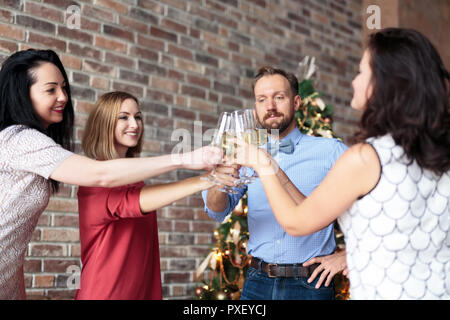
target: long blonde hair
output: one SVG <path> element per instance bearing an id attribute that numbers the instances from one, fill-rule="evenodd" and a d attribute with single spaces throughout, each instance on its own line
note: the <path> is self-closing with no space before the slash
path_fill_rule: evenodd
<path id="1" fill-rule="evenodd" d="M 93 159 L 106 160 L 117 159 L 119 156 L 115 148 L 114 141 L 114 132 L 122 102 L 128 99 L 133 99 L 139 105 L 138 99 L 129 93 L 118 91 L 104 94 L 98 98 L 95 106 L 89 115 L 82 140 L 82 148 L 86 156 Z M 138 157 L 142 149 L 144 133 L 142 129 L 142 133 L 136 146 L 128 149 L 125 157 Z"/>

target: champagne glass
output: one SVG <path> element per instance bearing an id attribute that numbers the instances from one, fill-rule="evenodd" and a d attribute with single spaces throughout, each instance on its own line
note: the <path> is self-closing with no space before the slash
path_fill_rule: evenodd
<path id="1" fill-rule="evenodd" d="M 223 141 L 227 130 L 230 128 L 232 119 L 231 114 L 231 113 L 226 112 L 222 112 L 219 118 L 217 127 L 211 141 L 210 145 L 215 147 L 222 148 L 223 148 Z M 216 166 L 214 166 L 211 174 L 205 178 L 201 179 L 206 179 L 213 182 L 217 184 L 221 184 L 216 180 L 215 175 Z"/>
<path id="2" fill-rule="evenodd" d="M 217 128 L 212 138 L 211 145 L 217 147 L 222 148 L 223 154 L 227 157 L 231 157 L 234 153 L 234 143 L 232 135 L 234 131 L 234 125 L 233 121 L 232 114 L 228 112 L 222 112 L 219 118 Z M 215 178 L 216 170 L 216 166 L 214 166 L 211 174 L 203 179 L 206 179 L 218 185 L 223 185 Z M 229 193 L 237 193 L 233 188 L 228 186 L 224 186 L 218 190 Z"/>
<path id="3" fill-rule="evenodd" d="M 246 142 L 257 146 L 261 146 L 267 143 L 268 139 L 267 131 L 261 128 L 259 124 L 257 124 L 254 113 L 254 109 L 247 109 L 238 112 L 242 115 L 242 125 L 241 136 L 237 136 Z M 253 169 L 253 172 L 248 167 L 242 167 L 242 177 L 235 183 L 242 184 L 248 184 L 254 182 L 254 179 L 258 177 L 257 173 Z M 252 172 L 251 176 L 246 174 L 248 171 Z"/>
<path id="4" fill-rule="evenodd" d="M 248 117 L 246 110 L 238 110 L 233 112 L 233 118 L 235 125 L 235 129 L 236 137 L 249 143 L 251 132 L 252 125 L 251 121 Z M 243 176 L 241 176 L 238 180 L 234 181 L 237 186 L 241 186 L 250 182 L 248 178 L 245 175 L 246 167 L 241 168 Z"/>
<path id="5" fill-rule="evenodd" d="M 225 157 L 230 159 L 234 158 L 235 149 L 235 145 L 234 140 L 236 131 L 235 129 L 236 125 L 233 114 L 229 114 L 229 121 L 222 137 L 222 147 L 223 153 Z M 224 192 L 232 194 L 236 194 L 239 193 L 232 188 L 232 187 L 224 185 L 219 189 L 217 190 Z"/>

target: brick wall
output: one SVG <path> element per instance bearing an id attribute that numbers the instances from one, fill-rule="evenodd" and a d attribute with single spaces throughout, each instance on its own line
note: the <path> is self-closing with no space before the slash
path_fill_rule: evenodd
<path id="1" fill-rule="evenodd" d="M 363 7 L 365 8 L 370 5 L 375 5 L 379 6 L 381 14 L 381 28 L 392 27 L 396 27 L 413 28 L 423 33 L 431 41 L 438 51 L 447 69 L 450 69 L 450 43 L 447 39 L 448 35 L 447 29 L 450 24 L 450 1 L 446 0 L 420 1 L 422 0 L 363 0 Z M 364 38 L 372 31 L 367 29 L 363 24 L 363 36 Z"/>
<path id="2" fill-rule="evenodd" d="M 76 138 L 78 152 L 82 131 L 89 111 L 99 95 L 112 90 L 124 90 L 135 94 L 142 102 L 146 127 L 144 156 L 169 153 L 177 142 L 170 139 L 174 129 L 185 128 L 192 132 L 194 121 L 202 121 L 202 131 L 215 126 L 218 114 L 222 111 L 252 106 L 251 78 L 258 67 L 269 64 L 294 71 L 299 61 L 306 55 L 315 55 L 320 71 L 318 89 L 326 93 L 326 101 L 335 105 L 335 130 L 346 139 L 353 131 L 357 114 L 348 107 L 352 95 L 351 81 L 357 69 L 361 52 L 361 23 L 362 7 L 361 0 L 191 0 L 78 0 L 0 0 L 0 61 L 13 52 L 31 47 L 55 49 L 59 54 L 70 77 L 76 115 Z M 67 267 L 80 264 L 80 251 L 77 216 L 76 186 L 64 186 L 57 196 L 53 197 L 39 222 L 27 251 L 25 277 L 28 296 L 35 299 L 50 298 L 54 299 L 73 298 L 74 290 L 67 289 Z M 158 211 L 163 290 L 165 298 L 192 298 L 195 286 L 193 273 L 215 242 L 212 232 L 218 224 L 205 216 L 200 195 L 196 194 Z M 77 5 L 81 10 L 80 30 L 69 29 L 66 22 L 74 16 L 65 10 L 71 5 Z M 195 172 L 177 171 L 155 178 L 150 182 L 168 182 L 192 176 Z"/>

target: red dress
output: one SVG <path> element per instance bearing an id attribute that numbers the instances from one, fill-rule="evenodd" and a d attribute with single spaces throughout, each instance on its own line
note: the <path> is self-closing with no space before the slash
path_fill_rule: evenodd
<path id="1" fill-rule="evenodd" d="M 146 185 L 142 182 L 114 188 L 88 187 L 79 187 L 78 195 L 82 268 L 80 286 L 74 299 L 115 299 L 141 300 L 145 299 L 158 300 L 162 298 L 157 221 L 156 212 L 154 211 L 144 215 L 140 210 L 139 199 L 141 188 Z"/>

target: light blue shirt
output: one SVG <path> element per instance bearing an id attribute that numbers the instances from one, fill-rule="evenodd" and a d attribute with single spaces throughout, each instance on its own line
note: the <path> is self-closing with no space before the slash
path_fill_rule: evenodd
<path id="1" fill-rule="evenodd" d="M 286 233 L 276 219 L 270 206 L 259 178 L 244 188 L 235 188 L 240 194 L 228 194 L 228 206 L 224 212 L 213 212 L 206 205 L 207 190 L 201 193 L 205 204 L 205 212 L 212 218 L 220 222 L 232 211 L 246 191 L 248 191 L 248 216 L 249 239 L 247 247 L 248 254 L 270 263 L 279 263 L 283 264 L 302 263 L 307 261 L 314 257 L 328 255 L 334 252 L 336 246 L 334 238 L 333 224 L 310 235 L 305 236 L 293 237 Z M 294 184 L 305 196 L 309 196 L 313 190 L 317 187 L 340 156 L 347 148 L 343 143 L 336 139 L 314 137 L 303 134 L 296 128 L 282 139 L 291 139 L 295 147 L 294 152 L 290 154 L 279 152 L 274 158 L 282 169 Z"/>

